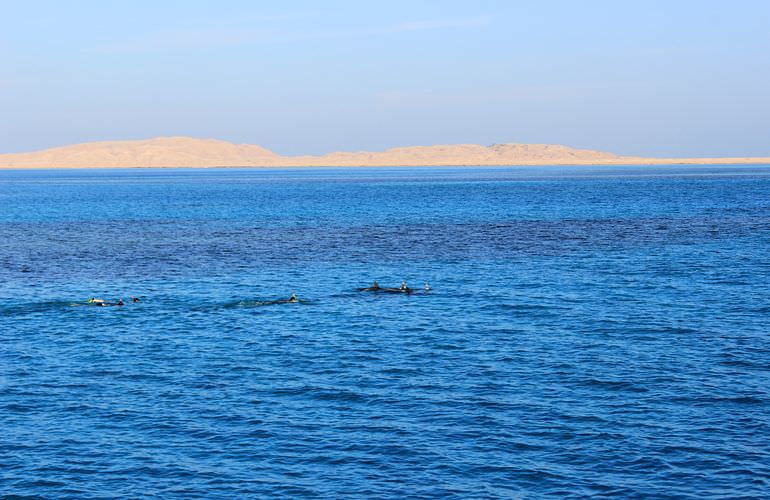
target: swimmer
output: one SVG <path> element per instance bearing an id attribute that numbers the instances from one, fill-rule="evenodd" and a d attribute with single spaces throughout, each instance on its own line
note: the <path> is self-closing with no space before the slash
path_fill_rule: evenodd
<path id="1" fill-rule="evenodd" d="M 382 290 L 384 290 L 380 287 L 379 282 L 375 280 L 370 287 L 364 288 L 358 288 L 358 291 L 371 292 L 376 292 Z"/>
<path id="2" fill-rule="evenodd" d="M 103 306 L 105 303 L 104 299 L 102 299 L 93 297 L 88 300 L 89 305 L 90 304 L 94 304 L 98 305 Z"/>
<path id="3" fill-rule="evenodd" d="M 400 286 L 400 290 L 403 291 L 407 291 L 408 289 L 408 287 L 406 281 L 402 281 L 401 285 Z"/>
<path id="4" fill-rule="evenodd" d="M 432 289 L 430 285 L 426 282 L 425 284 L 424 282 L 423 290 L 426 292 L 431 291 Z"/>
<path id="5" fill-rule="evenodd" d="M 289 299 L 288 298 L 288 302 L 292 303 L 296 303 L 299 302 L 299 299 L 296 293 L 294 292 L 293 291 Z"/>
<path id="6" fill-rule="evenodd" d="M 142 301 L 137 297 L 133 296 L 129 297 L 131 298 L 133 303 L 138 303 Z"/>
<path id="7" fill-rule="evenodd" d="M 120 298 L 117 303 L 113 304 L 116 306 L 124 306 L 125 304 L 122 298 Z"/>

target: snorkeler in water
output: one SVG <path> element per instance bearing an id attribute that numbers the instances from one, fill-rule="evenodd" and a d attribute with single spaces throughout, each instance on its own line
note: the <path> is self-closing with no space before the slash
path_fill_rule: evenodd
<path id="1" fill-rule="evenodd" d="M 358 288 L 358 291 L 373 292 L 381 291 L 382 289 L 379 284 L 377 280 L 375 280 L 370 287 L 360 288 Z"/>
<path id="2" fill-rule="evenodd" d="M 120 307 L 125 305 L 124 299 L 120 298 L 115 302 L 109 302 L 104 299 L 94 297 L 90 297 L 85 304 L 100 307 L 105 307 L 116 306 Z M 132 302 L 139 302 L 136 299 Z"/>

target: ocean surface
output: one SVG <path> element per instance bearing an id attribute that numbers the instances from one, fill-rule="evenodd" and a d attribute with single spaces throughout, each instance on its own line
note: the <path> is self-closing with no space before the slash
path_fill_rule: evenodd
<path id="1" fill-rule="evenodd" d="M 400 498 L 621 497 L 652 498 L 767 498 L 770 494 L 770 166 L 646 167 L 67 170 L 0 171 L 0 494 L 40 498 L 238 498 L 247 497 Z M 432 291 L 411 294 L 358 292 L 376 280 L 383 286 L 431 284 Z M 101 308 L 86 303 L 91 296 L 127 305 Z M 296 291 L 302 302 L 281 303 Z"/>

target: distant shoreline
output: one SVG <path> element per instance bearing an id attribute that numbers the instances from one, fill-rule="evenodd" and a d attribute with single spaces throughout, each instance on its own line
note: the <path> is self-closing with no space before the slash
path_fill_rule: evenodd
<path id="1" fill-rule="evenodd" d="M 668 162 L 656 161 L 633 163 L 579 163 L 505 164 L 451 164 L 369 165 L 282 165 L 260 166 L 247 165 L 205 166 L 63 166 L 8 166 L 0 165 L 0 170 L 12 171 L 45 170 L 128 170 L 132 169 L 143 170 L 202 169 L 215 169 L 219 170 L 228 169 L 274 170 L 287 169 L 326 169 L 343 168 L 347 169 L 368 168 L 475 168 L 498 167 L 503 168 L 512 167 L 606 167 L 683 166 L 770 166 L 770 158 L 763 158 L 756 161 L 717 161 L 709 162 L 683 161 L 672 161 Z"/>
<path id="2" fill-rule="evenodd" d="M 335 152 L 317 156 L 283 156 L 258 145 L 233 143 L 221 140 L 184 137 L 160 137 L 144 140 L 90 142 L 25 153 L 0 154 L 0 169 L 87 169 L 110 168 L 276 168 L 403 167 L 483 167 L 584 166 L 687 165 L 755 165 L 770 164 L 770 157 L 682 158 L 651 158 L 619 155 L 614 153 L 574 148 L 562 145 L 509 143 L 488 145 L 466 144 L 397 147 L 382 151 Z"/>

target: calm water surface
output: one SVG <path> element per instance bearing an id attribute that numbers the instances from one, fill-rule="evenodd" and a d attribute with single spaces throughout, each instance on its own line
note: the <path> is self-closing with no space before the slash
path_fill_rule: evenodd
<path id="1" fill-rule="evenodd" d="M 713 167 L 378 169 L 0 171 L 0 493 L 37 497 L 238 497 L 469 498 L 617 496 L 624 497 L 768 497 L 770 486 L 770 167 Z M 429 294 L 368 294 L 355 291 L 376 279 L 384 285 L 431 283 Z M 81 306 L 92 295 L 111 300 L 141 295 L 143 302 L 119 307 Z M 306 302 L 266 305 L 296 291 Z"/>

